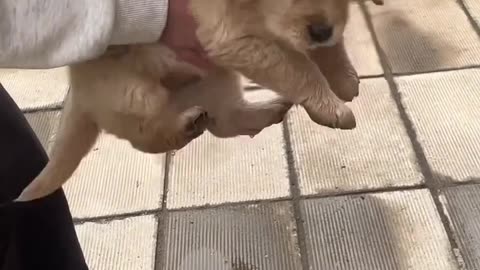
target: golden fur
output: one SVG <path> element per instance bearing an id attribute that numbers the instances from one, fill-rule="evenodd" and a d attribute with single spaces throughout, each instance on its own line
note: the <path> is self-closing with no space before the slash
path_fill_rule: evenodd
<path id="1" fill-rule="evenodd" d="M 281 122 L 285 114 L 294 103 L 303 106 L 312 120 L 319 124 L 335 128 L 350 129 L 356 126 L 353 113 L 344 103 L 358 95 L 358 79 L 345 51 L 342 40 L 343 31 L 347 21 L 349 0 L 191 0 L 190 8 L 199 25 L 197 35 L 217 68 L 207 74 L 186 63 L 179 62 L 171 51 L 160 43 L 153 44 L 111 47 L 101 58 L 70 66 L 71 90 L 67 99 L 61 124 L 49 163 L 35 180 L 23 191 L 18 200 L 23 201 L 35 199 L 50 194 L 65 183 L 91 148 L 100 132 L 105 131 L 127 140 L 136 148 L 144 152 L 159 153 L 181 148 L 206 130 L 219 137 L 231 137 L 239 135 L 254 135 L 270 125 Z M 271 99 L 251 102 L 247 100 L 241 86 L 240 73 L 279 95 Z M 331 28 L 331 35 L 319 41 L 309 30 L 312 25 Z"/>

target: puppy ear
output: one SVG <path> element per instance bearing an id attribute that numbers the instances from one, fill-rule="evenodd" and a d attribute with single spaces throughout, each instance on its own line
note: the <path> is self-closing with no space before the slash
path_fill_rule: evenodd
<path id="1" fill-rule="evenodd" d="M 382 0 L 371 0 L 377 5 L 383 5 L 384 3 L 384 1 Z"/>

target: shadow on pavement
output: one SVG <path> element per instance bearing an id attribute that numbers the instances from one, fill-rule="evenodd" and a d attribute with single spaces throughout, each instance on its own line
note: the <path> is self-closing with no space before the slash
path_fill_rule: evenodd
<path id="1" fill-rule="evenodd" d="M 399 221 L 400 217 L 399 212 L 402 208 L 394 209 L 378 196 L 366 194 L 357 196 L 337 197 L 329 199 L 323 199 L 305 202 L 305 210 L 307 241 L 309 249 L 308 254 L 312 269 L 355 269 L 360 270 L 383 269 L 404 269 L 408 264 L 408 256 L 401 248 L 403 239 L 397 237 L 405 234 L 405 228 L 400 228 L 405 222 Z"/>
<path id="2" fill-rule="evenodd" d="M 430 32 L 425 32 L 405 19 L 404 13 L 396 10 L 384 15 L 383 19 L 386 23 L 376 27 L 377 34 L 381 42 L 382 47 L 388 58 L 392 69 L 394 73 L 405 73 L 424 72 L 445 69 L 445 63 L 450 62 L 456 57 L 458 48 L 450 42 L 445 37 L 434 35 Z"/>

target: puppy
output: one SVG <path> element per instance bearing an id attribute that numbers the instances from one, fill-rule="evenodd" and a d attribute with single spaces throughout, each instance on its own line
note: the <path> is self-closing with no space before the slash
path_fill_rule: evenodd
<path id="1" fill-rule="evenodd" d="M 354 70 L 347 58 L 341 39 L 348 15 L 348 0 L 191 0 L 190 8 L 199 25 L 197 32 L 198 38 L 218 68 L 207 75 L 189 64 L 179 62 L 171 51 L 161 44 L 156 44 L 112 47 L 103 57 L 70 67 L 71 90 L 66 102 L 63 117 L 49 163 L 40 174 L 22 193 L 17 200 L 24 201 L 35 199 L 50 194 L 65 183 L 91 148 L 100 132 L 105 131 L 127 140 L 138 150 L 150 153 L 159 153 L 181 148 L 200 135 L 207 129 L 217 137 L 231 137 L 239 135 L 255 135 L 266 127 L 279 122 L 293 104 L 303 105 L 312 120 L 319 124 L 333 128 L 350 129 L 356 126 L 353 113 L 340 98 L 351 101 L 358 93 L 358 80 L 347 71 L 349 81 L 354 80 L 351 86 L 344 87 L 336 81 L 339 91 L 336 96 L 320 69 L 329 68 L 321 65 L 322 46 L 333 46 L 332 51 L 339 56 L 338 70 Z M 279 94 L 272 99 L 247 102 L 241 87 L 239 73 Z"/>

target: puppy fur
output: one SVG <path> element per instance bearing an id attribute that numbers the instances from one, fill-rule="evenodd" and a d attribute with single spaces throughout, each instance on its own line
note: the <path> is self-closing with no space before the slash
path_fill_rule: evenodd
<path id="1" fill-rule="evenodd" d="M 358 95 L 358 79 L 345 51 L 342 36 L 347 21 L 349 0 L 191 0 L 190 9 L 198 24 L 197 36 L 216 66 L 215 70 L 206 74 L 189 64 L 178 61 L 172 51 L 160 43 L 140 45 L 112 47 L 102 56 L 97 59 L 70 66 L 71 90 L 67 99 L 56 142 L 52 150 L 50 161 L 37 178 L 22 192 L 17 201 L 27 201 L 46 196 L 62 186 L 71 176 L 97 139 L 98 135 L 103 131 L 129 141 L 133 147 L 143 152 L 158 153 L 180 149 L 207 130 L 218 137 L 232 137 L 240 135 L 255 135 L 264 128 L 282 121 L 283 117 L 293 104 L 303 106 L 312 120 L 321 125 L 343 129 L 352 129 L 356 125 L 353 113 L 344 103 Z M 277 94 L 273 99 L 249 102 L 245 99 L 240 80 L 240 73 Z M 332 29 L 331 37 L 319 41 L 312 37 L 308 30 L 313 24 Z"/>

